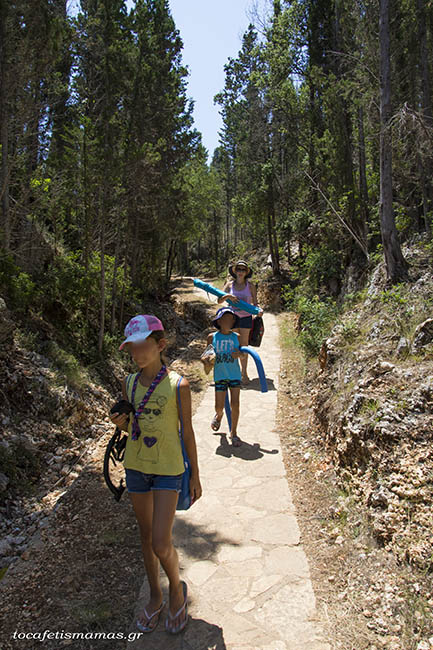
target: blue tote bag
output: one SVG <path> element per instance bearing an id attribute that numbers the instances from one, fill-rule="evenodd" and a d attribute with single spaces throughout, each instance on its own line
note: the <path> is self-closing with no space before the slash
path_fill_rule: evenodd
<path id="1" fill-rule="evenodd" d="M 177 392 L 179 411 L 180 428 L 179 433 L 185 470 L 182 477 L 181 491 L 178 497 L 177 510 L 186 510 L 190 508 L 191 504 L 190 484 L 191 470 L 189 459 L 186 452 L 183 436 L 184 432 L 180 394 L 180 383 L 183 378 L 179 378 L 177 385 Z"/>

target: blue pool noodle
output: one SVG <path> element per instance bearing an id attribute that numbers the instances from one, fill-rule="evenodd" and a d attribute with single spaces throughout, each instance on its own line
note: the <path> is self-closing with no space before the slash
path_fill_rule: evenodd
<path id="1" fill-rule="evenodd" d="M 254 359 L 259 376 L 260 384 L 262 393 L 268 392 L 267 382 L 266 379 L 262 362 L 259 355 L 254 349 L 249 346 L 241 346 L 239 351 L 250 354 Z M 231 409 L 230 404 L 229 393 L 227 389 L 225 400 L 225 411 L 229 428 L 231 432 Z"/>
<path id="2" fill-rule="evenodd" d="M 206 283 L 199 279 L 195 278 L 193 281 L 195 286 L 218 297 L 226 296 L 226 292 L 220 290 L 208 283 Z M 259 311 L 258 307 L 250 304 L 242 300 L 235 302 L 229 299 L 226 301 L 233 307 L 244 310 L 253 315 L 258 315 Z"/>

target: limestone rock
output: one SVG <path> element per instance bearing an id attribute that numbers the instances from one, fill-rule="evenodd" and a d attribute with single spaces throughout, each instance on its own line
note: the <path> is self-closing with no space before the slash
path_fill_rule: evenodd
<path id="1" fill-rule="evenodd" d="M 9 310 L 7 308 L 5 301 L 0 296 L 0 343 L 2 344 L 8 341 L 12 340 L 12 335 L 15 329 L 16 325 L 11 318 Z"/>
<path id="2" fill-rule="evenodd" d="M 9 478 L 3 473 L 0 472 L 0 492 L 5 491 L 9 482 Z"/>
<path id="3" fill-rule="evenodd" d="M 1 540 L 0 543 L 0 557 L 3 556 L 4 556 L 9 554 L 11 550 L 11 546 L 10 543 L 6 540 Z"/>
<path id="4" fill-rule="evenodd" d="M 398 357 L 406 357 L 410 350 L 410 344 L 407 338 L 403 337 L 401 337 L 399 341 L 397 346 L 396 353 Z"/>
<path id="5" fill-rule="evenodd" d="M 417 350 L 433 341 L 433 318 L 427 318 L 424 322 L 417 326 L 414 335 L 414 339 L 413 346 L 414 350 Z"/>

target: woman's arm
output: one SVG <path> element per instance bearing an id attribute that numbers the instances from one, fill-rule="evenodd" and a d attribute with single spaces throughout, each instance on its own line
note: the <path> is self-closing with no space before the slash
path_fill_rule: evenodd
<path id="1" fill-rule="evenodd" d="M 253 304 L 258 307 L 260 310 L 259 315 L 261 315 L 263 314 L 263 310 L 259 307 L 258 303 L 257 298 L 257 289 L 255 284 L 250 283 L 251 297 L 252 295 Z"/>
<path id="2" fill-rule="evenodd" d="M 225 293 L 225 295 L 221 296 L 217 299 L 218 304 L 221 304 L 226 300 L 230 298 L 234 299 L 236 298 L 229 293 L 230 286 L 231 288 L 231 283 L 228 282 L 224 285 L 223 290 Z"/>
<path id="3" fill-rule="evenodd" d="M 191 393 L 188 379 L 182 378 L 180 385 L 180 405 L 183 423 L 183 435 L 185 448 L 190 462 L 191 470 L 191 474 L 190 487 L 192 503 L 198 500 L 202 494 L 202 490 L 199 478 L 199 471 L 195 436 L 192 424 L 191 397 Z"/>

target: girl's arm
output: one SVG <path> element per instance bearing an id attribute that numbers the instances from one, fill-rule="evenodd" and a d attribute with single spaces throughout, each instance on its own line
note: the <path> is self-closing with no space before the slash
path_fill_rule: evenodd
<path id="1" fill-rule="evenodd" d="M 109 414 L 110 419 L 117 427 L 123 431 L 128 431 L 128 427 L 129 417 L 127 414 L 119 414 Z M 126 388 L 126 378 L 124 378 L 122 382 L 122 395 L 123 399 L 128 400 Z"/>
<path id="2" fill-rule="evenodd" d="M 246 353 L 240 351 L 240 336 L 238 333 L 234 332 L 232 333 L 236 335 L 236 340 L 237 344 L 233 349 L 231 355 L 232 353 L 232 357 L 236 359 L 245 357 Z"/>
<path id="3" fill-rule="evenodd" d="M 202 494 L 202 490 L 199 478 L 199 471 L 195 436 L 192 424 L 191 399 L 191 393 L 188 379 L 182 378 L 180 385 L 180 395 L 181 409 L 183 424 L 183 433 L 185 448 L 190 462 L 191 470 L 190 488 L 192 503 L 198 500 Z"/>

